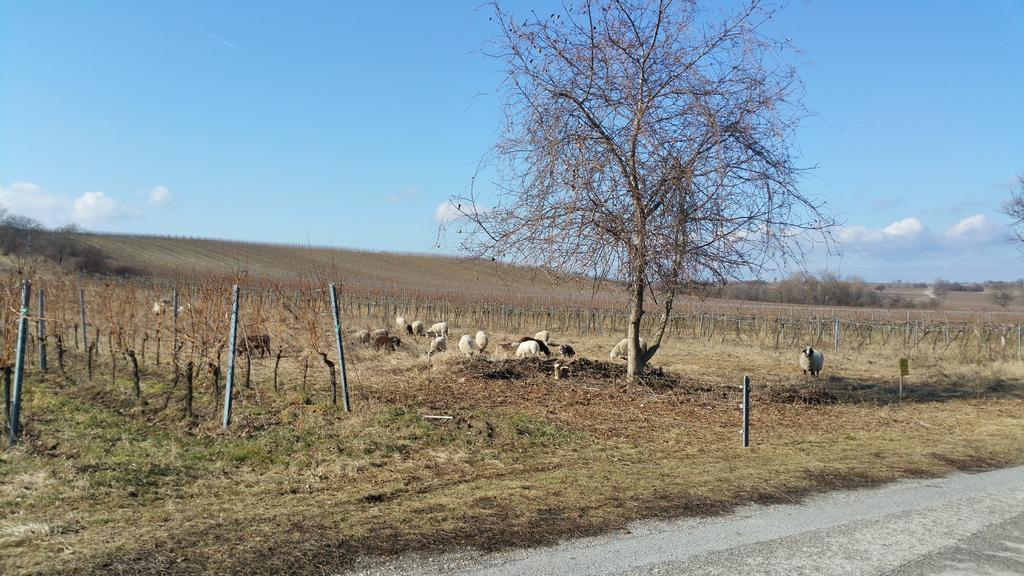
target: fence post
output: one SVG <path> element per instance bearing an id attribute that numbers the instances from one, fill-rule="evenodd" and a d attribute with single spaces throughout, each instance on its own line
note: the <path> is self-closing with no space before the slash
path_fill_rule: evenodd
<path id="1" fill-rule="evenodd" d="M 840 322 L 838 318 L 834 318 L 834 351 L 838 353 L 840 344 Z"/>
<path id="2" fill-rule="evenodd" d="M 1019 322 L 1017 325 L 1017 358 L 1019 362 L 1022 358 L 1022 327 Z"/>
<path id="3" fill-rule="evenodd" d="M 80 321 L 82 332 L 82 339 L 83 347 L 82 349 L 88 357 L 88 336 L 86 320 L 86 316 L 85 299 L 84 288 L 80 288 Z"/>
<path id="4" fill-rule="evenodd" d="M 29 311 L 31 284 L 27 278 L 22 282 L 21 305 L 19 311 L 18 331 L 16 344 L 15 367 L 13 382 L 12 399 L 9 421 L 8 447 L 12 447 L 16 444 L 20 429 L 20 409 L 23 383 L 25 350 L 28 328 L 27 318 Z"/>
<path id="5" fill-rule="evenodd" d="M 749 426 L 750 404 L 750 380 L 749 376 L 744 376 L 743 384 L 742 423 L 742 437 L 743 447 L 749 447 Z"/>
<path id="6" fill-rule="evenodd" d="M 179 301 L 177 288 L 176 287 L 172 289 L 172 361 L 175 371 L 177 371 L 178 353 L 178 331 L 177 326 Z"/>
<path id="7" fill-rule="evenodd" d="M 37 333 L 37 338 L 39 342 L 39 368 L 41 372 L 46 372 L 47 368 L 45 314 L 45 291 L 40 289 L 38 295 L 38 310 Z"/>
<path id="8" fill-rule="evenodd" d="M 223 420 L 223 427 L 227 428 L 230 423 L 232 406 L 235 352 L 236 346 L 237 324 L 239 293 L 239 287 L 236 283 L 232 289 L 232 304 L 230 320 L 230 326 L 228 346 L 227 373 L 225 388 Z"/>
<path id="9" fill-rule="evenodd" d="M 343 410 L 350 413 L 350 404 L 346 370 L 344 357 L 343 342 L 341 331 L 336 285 L 332 282 L 329 286 L 330 298 L 334 321 L 334 328 L 340 375 L 340 381 L 342 392 Z M 337 399 L 332 399 L 335 404 Z"/>

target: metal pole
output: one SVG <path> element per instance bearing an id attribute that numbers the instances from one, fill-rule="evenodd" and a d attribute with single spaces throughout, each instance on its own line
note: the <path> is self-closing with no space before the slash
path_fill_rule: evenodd
<path id="1" fill-rule="evenodd" d="M 85 300 L 84 287 L 80 291 L 80 322 L 82 330 L 82 335 L 83 349 L 88 359 L 88 335 L 86 321 L 86 315 Z"/>
<path id="2" fill-rule="evenodd" d="M 834 351 L 837 352 L 839 351 L 840 334 L 840 324 L 838 318 L 834 318 Z"/>
<path id="3" fill-rule="evenodd" d="M 743 385 L 742 422 L 742 435 L 743 447 L 749 447 L 749 423 L 750 401 L 750 380 L 749 376 L 744 376 Z"/>
<path id="4" fill-rule="evenodd" d="M 331 283 L 329 286 L 331 305 L 334 319 L 334 329 L 336 340 L 336 344 L 340 374 L 340 381 L 342 392 L 343 410 L 350 413 L 350 404 L 345 363 L 338 305 L 337 300 L 337 291 L 335 283 Z"/>
<path id="5" fill-rule="evenodd" d="M 38 310 L 37 333 L 37 338 L 39 342 L 39 367 L 41 372 L 46 372 L 47 370 L 45 312 L 45 291 L 40 289 L 38 295 Z"/>
<path id="6" fill-rule="evenodd" d="M 239 287 L 237 284 L 232 287 L 232 305 L 230 321 L 230 327 L 228 347 L 227 374 L 225 389 L 223 421 L 223 427 L 227 428 L 230 423 L 232 404 L 232 396 L 234 373 L 234 365 L 236 342 L 238 308 L 239 294 Z"/>
<path id="7" fill-rule="evenodd" d="M 177 323 L 178 317 L 178 292 L 176 286 L 172 291 L 172 362 L 175 370 L 177 370 L 178 353 L 178 349 L 177 345 L 178 337 Z"/>
<path id="8" fill-rule="evenodd" d="M 12 400 L 9 424 L 8 446 L 13 447 L 16 443 L 19 433 L 20 408 L 22 392 L 26 341 L 28 329 L 27 318 L 29 311 L 31 284 L 29 280 L 25 279 L 22 286 L 21 305 L 19 312 L 18 330 L 16 347 L 15 366 L 12 395 Z"/>

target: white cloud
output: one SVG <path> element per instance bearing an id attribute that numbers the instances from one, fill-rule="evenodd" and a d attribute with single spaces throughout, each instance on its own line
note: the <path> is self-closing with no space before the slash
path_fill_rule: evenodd
<path id="1" fill-rule="evenodd" d="M 420 191 L 418 187 L 409 187 L 398 192 L 388 194 L 384 197 L 388 204 L 396 205 L 405 202 L 405 201 L 414 199 L 418 196 Z"/>
<path id="2" fill-rule="evenodd" d="M 925 235 L 926 229 L 922 221 L 914 217 L 908 217 L 893 223 L 881 229 L 867 227 L 860 225 L 845 226 L 840 229 L 837 236 L 841 243 L 867 246 L 897 243 L 905 245 L 920 239 Z"/>
<path id="3" fill-rule="evenodd" d="M 169 188 L 162 186 L 156 186 L 150 190 L 148 195 L 150 204 L 157 206 L 167 206 L 173 204 L 176 198 Z"/>
<path id="4" fill-rule="evenodd" d="M 999 225 L 983 214 L 979 213 L 964 218 L 946 229 L 945 237 L 948 241 L 956 243 L 983 243 L 993 241 L 999 237 L 1001 230 Z"/>
<path id="5" fill-rule="evenodd" d="M 86 193 L 74 200 L 71 211 L 72 219 L 76 222 L 88 225 L 92 225 L 122 218 L 131 214 L 131 211 L 114 199 L 101 192 L 95 191 Z"/>
<path id="6" fill-rule="evenodd" d="M 449 224 L 463 216 L 459 209 L 449 201 L 445 201 L 438 205 L 435 210 L 434 217 L 436 224 Z"/>
<path id="7" fill-rule="evenodd" d="M 9 186 L 0 185 L 0 205 L 15 214 L 28 217 L 38 221 L 47 226 L 59 225 L 67 222 L 67 214 L 70 204 L 69 199 L 48 192 L 38 185 L 28 182 L 14 182 Z"/>

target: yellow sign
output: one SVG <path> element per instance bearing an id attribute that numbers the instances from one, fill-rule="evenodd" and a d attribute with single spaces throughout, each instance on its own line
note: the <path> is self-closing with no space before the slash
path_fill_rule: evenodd
<path id="1" fill-rule="evenodd" d="M 900 373 L 901 377 L 909 375 L 909 359 L 905 358 L 901 358 L 899 361 L 899 365 Z"/>

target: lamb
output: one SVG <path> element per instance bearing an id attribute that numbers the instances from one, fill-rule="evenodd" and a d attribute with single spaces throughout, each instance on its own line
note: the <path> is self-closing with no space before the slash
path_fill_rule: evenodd
<path id="1" fill-rule="evenodd" d="M 538 332 L 534 335 L 534 339 L 538 340 L 547 344 L 550 339 L 550 331 L 545 330 Z"/>
<path id="2" fill-rule="evenodd" d="M 414 320 L 410 326 L 411 334 L 416 335 L 422 336 L 425 332 L 424 327 L 425 327 L 424 322 L 418 320 Z"/>
<path id="3" fill-rule="evenodd" d="M 574 349 L 570 345 L 564 344 L 558 345 L 559 354 L 564 357 L 572 357 L 576 354 Z"/>
<path id="4" fill-rule="evenodd" d="M 474 341 L 477 349 L 481 352 L 485 351 L 488 345 L 489 340 L 487 335 L 485 331 L 481 330 L 476 333 Z"/>
<path id="5" fill-rule="evenodd" d="M 541 352 L 540 346 L 541 342 L 531 339 L 521 342 L 518 346 L 515 355 L 518 358 L 533 357 L 539 357 Z"/>
<path id="6" fill-rule="evenodd" d="M 375 329 L 370 332 L 371 339 L 376 340 L 380 336 L 389 336 L 389 333 L 387 329 Z"/>
<path id="7" fill-rule="evenodd" d="M 527 337 L 522 337 L 519 341 L 520 344 L 525 342 L 532 341 L 537 343 L 540 352 L 546 356 L 550 357 L 550 349 L 544 341 L 532 337 L 526 336 Z"/>
<path id="8" fill-rule="evenodd" d="M 458 344 L 459 350 L 468 357 L 472 355 L 475 350 L 475 346 L 474 341 L 472 336 L 467 334 L 462 336 Z"/>
<path id="9" fill-rule="evenodd" d="M 448 336 L 448 322 L 439 322 L 432 325 L 426 332 L 427 335 L 436 337 L 441 336 Z"/>
<path id="10" fill-rule="evenodd" d="M 447 340 L 445 336 L 438 336 L 431 342 L 428 353 L 428 357 L 436 353 L 444 352 L 446 350 Z"/>
<path id="11" fill-rule="evenodd" d="M 800 367 L 805 375 L 809 372 L 816 378 L 823 367 L 824 361 L 824 357 L 823 353 L 808 346 L 802 352 L 800 356 Z"/>
<path id="12" fill-rule="evenodd" d="M 628 338 L 623 338 L 610 350 L 610 357 L 612 360 L 621 359 L 628 359 Z M 646 342 L 642 337 L 639 340 L 640 353 L 646 353 L 648 347 Z"/>
<path id="13" fill-rule="evenodd" d="M 383 335 L 378 335 L 374 340 L 374 349 L 377 350 L 385 349 L 392 352 L 397 351 L 401 343 L 400 339 L 397 337 L 385 334 Z"/>

